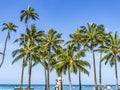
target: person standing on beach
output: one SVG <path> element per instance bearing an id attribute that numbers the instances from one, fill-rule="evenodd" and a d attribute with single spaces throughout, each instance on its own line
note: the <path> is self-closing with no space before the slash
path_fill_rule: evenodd
<path id="1" fill-rule="evenodd" d="M 104 90 L 107 90 L 107 88 L 108 87 L 104 86 Z"/>

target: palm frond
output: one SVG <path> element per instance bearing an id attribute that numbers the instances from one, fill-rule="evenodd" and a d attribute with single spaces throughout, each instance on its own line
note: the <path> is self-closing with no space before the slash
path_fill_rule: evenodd
<path id="1" fill-rule="evenodd" d="M 13 61 L 12 60 L 12 64 L 13 64 L 21 59 L 25 58 L 24 57 L 24 53 L 22 54 L 21 54 L 15 57 Z"/>

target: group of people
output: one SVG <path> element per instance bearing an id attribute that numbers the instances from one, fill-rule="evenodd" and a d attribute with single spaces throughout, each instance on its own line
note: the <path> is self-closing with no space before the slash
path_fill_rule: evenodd
<path id="1" fill-rule="evenodd" d="M 56 79 L 56 83 L 55 90 L 61 90 L 62 86 L 62 84 L 63 78 L 60 77 Z"/>
<path id="2" fill-rule="evenodd" d="M 103 90 L 114 90 L 109 86 L 107 86 L 105 85 Z M 93 90 L 96 90 L 94 86 Z"/>
<path id="3" fill-rule="evenodd" d="M 104 90 L 112 90 L 110 86 L 104 86 Z"/>
<path id="4" fill-rule="evenodd" d="M 61 88 L 62 84 L 63 78 L 60 77 L 56 79 L 56 83 L 55 90 L 61 90 L 62 86 Z M 112 90 L 110 86 L 108 86 L 104 85 L 104 90 Z"/>

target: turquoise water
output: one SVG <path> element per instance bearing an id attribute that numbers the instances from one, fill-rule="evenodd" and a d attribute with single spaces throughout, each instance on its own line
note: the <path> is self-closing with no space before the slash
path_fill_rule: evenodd
<path id="1" fill-rule="evenodd" d="M 19 86 L 20 85 L 12 84 L 8 84 L 10 85 L 5 84 L 1 84 L 0 86 L 0 90 L 14 90 L 14 88 Z M 36 84 L 38 85 L 31 85 L 32 88 L 34 88 L 34 90 L 44 90 L 44 85 L 40 85 Z M 82 90 L 93 90 L 93 87 L 95 86 L 91 85 L 82 85 Z M 73 85 L 72 88 L 74 90 L 79 90 L 79 86 L 77 85 Z M 63 85 L 63 90 L 69 90 L 69 85 Z M 55 90 L 55 85 L 51 85 L 50 88 L 50 90 Z M 112 90 L 115 90 L 115 85 L 108 85 L 112 87 Z M 23 85 L 23 88 L 26 88 L 27 86 L 28 85 Z"/>

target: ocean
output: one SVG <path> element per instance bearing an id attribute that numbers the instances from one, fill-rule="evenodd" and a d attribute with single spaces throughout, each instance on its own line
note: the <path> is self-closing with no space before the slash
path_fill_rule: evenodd
<path id="1" fill-rule="evenodd" d="M 17 84 L 0 84 L 0 90 L 14 90 L 14 88 L 20 86 Z M 30 86 L 32 87 L 30 88 L 34 88 L 34 90 L 44 90 L 45 85 L 44 87 L 44 85 L 35 84 Z M 91 85 L 82 85 L 82 90 L 93 90 L 93 87 L 95 86 Z M 77 85 L 72 85 L 72 89 L 75 90 L 79 90 L 79 86 Z M 69 85 L 63 85 L 63 90 L 69 90 Z M 50 85 L 50 90 L 55 90 L 55 85 Z M 108 85 L 111 86 L 112 90 L 115 90 L 115 85 Z M 23 85 L 23 88 L 26 88 L 27 86 L 28 85 Z"/>

